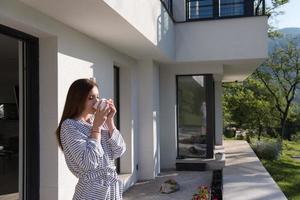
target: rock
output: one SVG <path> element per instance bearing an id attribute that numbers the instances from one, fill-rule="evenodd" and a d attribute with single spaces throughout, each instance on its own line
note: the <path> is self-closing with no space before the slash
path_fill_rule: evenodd
<path id="1" fill-rule="evenodd" d="M 168 179 L 168 180 L 161 184 L 160 188 L 160 192 L 162 193 L 166 193 L 167 194 L 175 192 L 179 190 L 180 188 L 179 184 L 173 179 Z"/>

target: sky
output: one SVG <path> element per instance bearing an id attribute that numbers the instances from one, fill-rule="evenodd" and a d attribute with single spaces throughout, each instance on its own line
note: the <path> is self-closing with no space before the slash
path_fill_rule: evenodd
<path id="1" fill-rule="evenodd" d="M 279 29 L 289 27 L 296 27 L 300 28 L 300 0 L 289 0 L 289 3 L 286 4 L 279 9 L 278 10 L 278 11 L 282 11 L 285 13 L 283 14 L 278 16 L 273 19 L 271 23 L 272 23 L 272 25 Z"/>

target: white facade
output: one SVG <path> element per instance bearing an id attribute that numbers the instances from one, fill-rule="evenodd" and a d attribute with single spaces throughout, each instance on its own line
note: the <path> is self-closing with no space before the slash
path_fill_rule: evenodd
<path id="1" fill-rule="evenodd" d="M 71 199 L 77 179 L 69 171 L 65 163 L 63 153 L 59 150 L 54 133 L 61 116 L 68 88 L 73 81 L 79 78 L 95 77 L 100 87 L 100 95 L 107 98 L 113 98 L 113 67 L 117 65 L 120 69 L 120 129 L 127 144 L 127 151 L 121 159 L 121 174 L 126 174 L 125 184 L 127 188 L 139 180 L 155 178 L 161 169 L 175 168 L 176 156 L 176 88 L 175 79 L 176 75 L 189 74 L 213 74 L 215 81 L 215 113 L 216 145 L 222 145 L 222 111 L 221 98 L 223 81 L 244 80 L 267 56 L 267 17 L 254 17 L 186 23 L 174 23 L 159 0 L 128 1 L 110 0 L 101 1 L 91 0 L 83 3 L 79 0 L 64 0 L 60 1 L 40 0 L 0 0 L 0 24 L 16 29 L 39 38 L 40 120 L 40 199 L 47 200 L 64 200 Z M 177 10 L 185 10 L 182 6 L 176 0 Z M 179 14 L 175 18 L 184 20 L 185 15 Z"/>

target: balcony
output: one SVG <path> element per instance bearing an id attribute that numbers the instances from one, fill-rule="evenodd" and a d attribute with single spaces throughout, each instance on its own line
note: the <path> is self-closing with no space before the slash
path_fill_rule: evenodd
<path id="1" fill-rule="evenodd" d="M 160 0 L 168 12 L 170 16 L 174 22 L 185 22 L 203 20 L 219 19 L 226 18 L 245 17 L 256 16 L 260 16 L 265 15 L 265 0 L 186 0 L 185 3 L 181 0 Z"/>

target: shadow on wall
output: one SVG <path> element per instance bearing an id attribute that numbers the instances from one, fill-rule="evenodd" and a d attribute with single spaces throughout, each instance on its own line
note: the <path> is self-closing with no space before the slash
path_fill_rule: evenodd
<path id="1" fill-rule="evenodd" d="M 174 29 L 174 27 L 173 23 L 168 13 L 162 4 L 161 7 L 161 15 L 158 16 L 157 21 L 157 46 L 165 52 L 169 53 L 168 54 L 167 56 L 172 59 L 175 59 L 174 32 L 173 27 Z"/>

